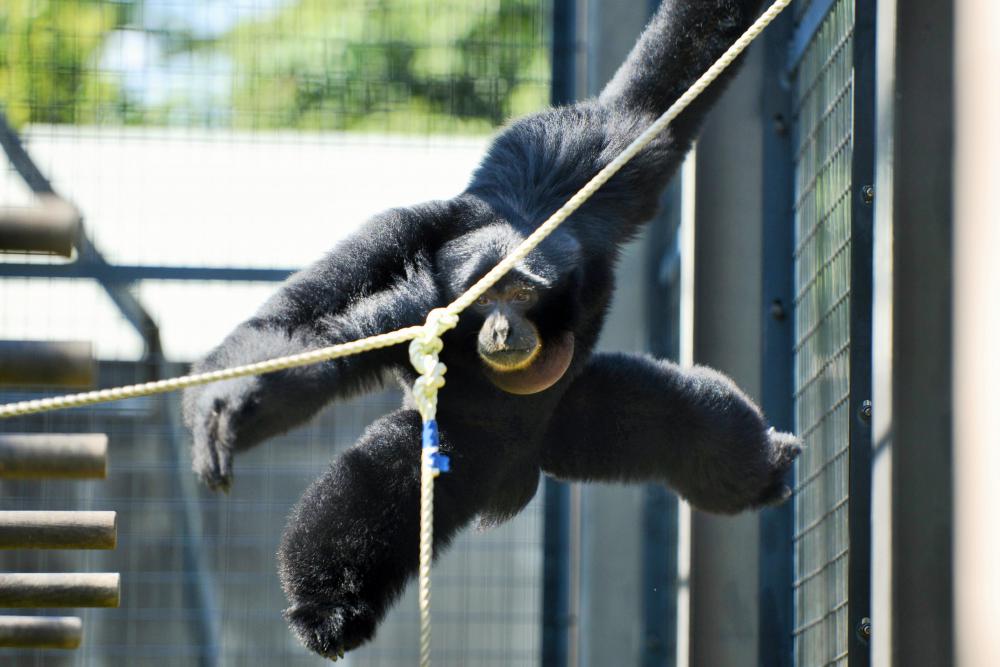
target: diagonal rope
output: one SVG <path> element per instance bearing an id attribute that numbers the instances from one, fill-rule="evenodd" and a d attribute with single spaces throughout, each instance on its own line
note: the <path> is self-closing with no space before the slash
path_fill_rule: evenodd
<path id="1" fill-rule="evenodd" d="M 600 171 L 579 191 L 530 235 L 511 253 L 475 284 L 446 307 L 447 312 L 457 316 L 535 248 L 661 132 L 722 74 L 725 70 L 780 13 L 793 0 L 776 0 L 694 84 L 620 154 Z M 225 369 L 181 376 L 169 379 L 108 389 L 0 405 L 0 419 L 163 393 L 224 380 L 279 371 L 317 363 L 402 343 L 417 338 L 425 326 L 410 327 L 346 343 L 330 346 L 307 352 Z"/>

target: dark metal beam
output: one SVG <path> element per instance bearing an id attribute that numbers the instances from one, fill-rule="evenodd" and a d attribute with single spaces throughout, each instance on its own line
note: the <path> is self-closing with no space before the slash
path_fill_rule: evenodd
<path id="1" fill-rule="evenodd" d="M 570 604 L 570 484 L 545 477 L 544 485 L 542 601 L 541 667 L 569 667 L 569 631 L 572 623 Z M 576 40 L 576 0 L 554 0 L 552 7 L 552 63 L 550 100 L 553 106 L 569 104 L 575 100 Z"/>
<path id="2" fill-rule="evenodd" d="M 872 662 L 869 642 L 871 630 L 871 483 L 872 449 L 871 407 L 872 389 L 872 333 L 873 193 L 875 160 L 875 80 L 876 58 L 875 6 L 873 0 L 855 0 L 855 14 L 853 59 L 854 77 L 851 182 L 853 186 L 851 209 L 850 363 L 849 489 L 848 524 L 850 551 L 848 570 L 848 628 L 851 634 L 848 646 L 849 667 L 866 667 Z"/>
<path id="3" fill-rule="evenodd" d="M 794 71 L 819 29 L 830 12 L 836 0 L 813 0 L 797 25 L 788 44 L 788 57 L 782 64 L 787 72 Z M 787 13 L 791 13 L 790 9 Z"/>
<path id="4" fill-rule="evenodd" d="M 5 262 L 0 264 L 0 277 L 44 278 L 51 279 L 93 279 L 111 285 L 125 285 L 145 280 L 251 282 L 282 282 L 298 269 L 290 268 L 195 267 L 175 266 L 113 265 L 106 262 L 89 261 L 82 258 L 78 261 L 64 264 L 41 264 Z"/>
<path id="5" fill-rule="evenodd" d="M 56 194 L 51 184 L 38 168 L 25 149 L 18 134 L 9 123 L 5 115 L 0 110 L 0 144 L 14 168 L 32 191 L 36 194 Z"/>
<path id="6" fill-rule="evenodd" d="M 788 55 L 788 45 L 793 26 L 792 12 L 787 12 L 765 31 L 765 67 L 761 90 L 763 157 L 762 173 L 763 207 L 762 267 L 763 347 L 761 358 L 761 405 L 771 424 L 780 430 L 792 432 L 794 428 L 793 399 L 793 279 L 794 221 L 793 217 L 794 185 L 793 151 L 791 138 L 792 104 L 789 83 L 783 76 Z M 758 664 L 773 667 L 793 667 L 792 629 L 794 624 L 793 563 L 794 503 L 790 501 L 779 507 L 765 509 L 760 513 L 759 614 Z"/>

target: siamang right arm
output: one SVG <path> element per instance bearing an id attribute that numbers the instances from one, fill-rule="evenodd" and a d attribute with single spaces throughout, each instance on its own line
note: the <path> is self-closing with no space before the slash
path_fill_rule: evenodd
<path id="1" fill-rule="evenodd" d="M 250 319 L 237 327 L 223 342 L 192 368 L 198 372 L 246 364 L 350 341 L 422 322 L 428 310 L 440 305 L 430 261 L 440 242 L 459 231 L 468 219 L 455 202 L 436 202 L 407 209 L 398 209 L 381 214 L 315 264 L 293 276 Z M 230 484 L 232 452 L 248 448 L 305 421 L 333 398 L 348 396 L 378 384 L 387 368 L 405 362 L 405 352 L 399 346 L 298 368 L 195 387 L 184 392 L 184 418 L 193 435 L 193 465 L 196 472 L 211 488 L 225 488 Z"/>

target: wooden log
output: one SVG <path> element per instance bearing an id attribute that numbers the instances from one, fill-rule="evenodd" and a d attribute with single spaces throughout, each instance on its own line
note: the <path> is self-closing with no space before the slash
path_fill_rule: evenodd
<path id="1" fill-rule="evenodd" d="M 0 549 L 113 549 L 116 545 L 116 513 L 112 511 L 0 511 Z"/>
<path id="2" fill-rule="evenodd" d="M 0 434 L 0 478 L 15 479 L 38 478 L 102 479 L 107 476 L 107 459 L 108 439 L 106 434 Z"/>
<path id="3" fill-rule="evenodd" d="M 81 226 L 81 215 L 77 208 L 57 196 L 42 195 L 38 205 L 31 207 L 0 207 L 0 250 L 17 251 L 43 252 L 70 257 Z"/>
<path id="4" fill-rule="evenodd" d="M 37 608 L 72 607 L 118 607 L 120 598 L 120 575 L 116 573 L 0 573 L 0 607 Z"/>
<path id="5" fill-rule="evenodd" d="M 78 617 L 9 616 L 0 616 L 0 648 L 28 648 L 75 649 L 80 645 L 82 637 L 82 620 Z"/>
<path id="6" fill-rule="evenodd" d="M 93 359 L 91 343 L 82 341 L 0 341 L 0 385 L 84 387 L 92 387 L 95 379 L 96 367 Z"/>

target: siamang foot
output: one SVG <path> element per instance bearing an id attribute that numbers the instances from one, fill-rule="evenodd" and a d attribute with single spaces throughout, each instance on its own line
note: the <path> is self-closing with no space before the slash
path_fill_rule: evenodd
<path id="1" fill-rule="evenodd" d="M 305 603 L 294 605 L 285 611 L 285 616 L 291 627 L 302 643 L 313 652 L 335 661 L 347 651 L 353 650 L 372 638 L 375 632 L 376 620 L 368 607 L 362 603 L 335 605 L 319 605 Z"/>
<path id="2" fill-rule="evenodd" d="M 756 504 L 761 505 L 778 505 L 787 500 L 792 494 L 792 490 L 786 481 L 787 475 L 795 459 L 802 451 L 801 440 L 796 436 L 790 433 L 779 432 L 772 428 L 767 431 L 770 447 L 770 483 L 766 485 Z"/>

